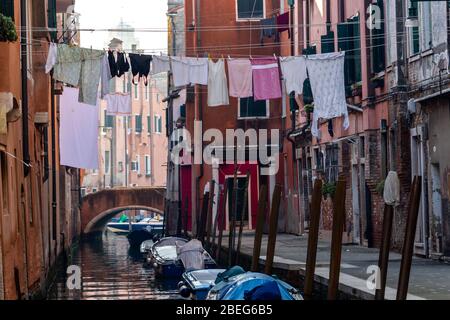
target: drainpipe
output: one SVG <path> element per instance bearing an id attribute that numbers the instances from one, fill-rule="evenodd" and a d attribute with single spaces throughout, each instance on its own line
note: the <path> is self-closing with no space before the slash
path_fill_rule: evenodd
<path id="1" fill-rule="evenodd" d="M 28 74 L 27 37 L 27 15 L 26 0 L 21 0 L 20 9 L 21 7 L 21 26 L 22 24 L 21 33 L 21 73 L 22 95 L 22 113 L 23 147 L 23 161 L 27 164 L 23 164 L 24 173 L 24 177 L 27 177 L 31 169 L 26 165 L 30 163 L 29 144 L 28 119 L 29 114 L 28 113 L 28 79 L 27 72 Z"/>

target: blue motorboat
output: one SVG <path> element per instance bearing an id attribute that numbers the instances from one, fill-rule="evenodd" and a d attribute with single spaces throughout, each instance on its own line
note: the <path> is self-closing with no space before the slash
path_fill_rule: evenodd
<path id="1" fill-rule="evenodd" d="M 107 230 L 114 233 L 126 235 L 127 234 L 134 231 L 145 230 L 154 234 L 162 234 L 164 226 L 163 217 L 158 215 L 152 218 L 144 218 L 136 222 L 129 222 L 128 218 L 122 218 L 119 220 L 113 220 L 107 224 Z"/>
<path id="2" fill-rule="evenodd" d="M 201 270 L 196 270 L 184 272 L 182 276 L 182 280 L 178 285 L 179 290 L 180 294 L 183 298 L 189 298 L 193 300 L 206 300 L 206 297 L 209 291 L 215 284 L 218 275 L 226 271 L 225 269 L 205 269 Z"/>
<path id="3" fill-rule="evenodd" d="M 277 300 L 303 300 L 303 298 L 298 290 L 288 284 L 287 283 L 276 278 L 265 274 L 250 272 L 246 272 L 229 278 L 225 278 L 210 289 L 206 299 L 209 300 L 245 300 L 249 301 L 268 300 L 272 301 Z"/>
<path id="4" fill-rule="evenodd" d="M 183 238 L 169 237 L 158 241 L 153 245 L 149 255 L 148 256 L 148 262 L 155 268 L 155 276 L 167 278 L 179 278 L 186 270 L 203 269 L 211 269 L 216 267 L 216 263 L 204 249 L 198 247 L 197 240 L 193 240 L 189 241 Z"/>

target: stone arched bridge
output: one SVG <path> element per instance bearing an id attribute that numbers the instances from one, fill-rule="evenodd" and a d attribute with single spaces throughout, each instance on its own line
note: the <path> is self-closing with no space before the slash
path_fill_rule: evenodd
<path id="1" fill-rule="evenodd" d="M 82 199 L 81 208 L 81 229 L 83 234 L 93 233 L 101 230 L 108 220 L 120 212 L 126 209 L 138 209 L 149 210 L 163 214 L 164 212 L 165 196 L 166 188 L 151 188 L 118 188 L 103 190 L 86 196 Z"/>

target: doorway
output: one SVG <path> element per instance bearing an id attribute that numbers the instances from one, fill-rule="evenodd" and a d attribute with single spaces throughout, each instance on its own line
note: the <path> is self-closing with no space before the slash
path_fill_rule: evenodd
<path id="1" fill-rule="evenodd" d="M 240 225 L 239 224 L 241 220 L 241 216 L 243 211 L 245 191 L 246 178 L 237 177 L 237 185 L 238 189 L 236 193 L 237 197 L 237 203 L 236 210 L 237 208 L 236 217 L 236 225 Z M 228 221 L 231 222 L 233 216 L 232 214 L 233 202 L 232 204 L 233 198 L 233 191 L 234 183 L 233 178 L 225 180 L 227 184 L 228 200 Z M 244 211 L 244 216 L 243 218 L 244 226 L 248 226 L 249 218 L 249 201 L 247 201 L 246 207 Z M 249 195 L 250 193 L 250 185 L 249 187 Z"/>
<path id="2" fill-rule="evenodd" d="M 422 176 L 422 186 L 417 227 L 416 231 L 414 253 L 419 255 L 428 256 L 429 250 L 427 239 L 428 232 L 427 231 L 427 226 L 428 216 L 425 193 L 426 191 L 425 172 L 424 145 L 422 132 L 424 128 L 418 127 L 411 130 L 411 174 L 413 179 L 416 176 Z"/>
<path id="3" fill-rule="evenodd" d="M 440 164 L 431 164 L 431 172 L 432 194 L 432 208 L 433 218 L 434 224 L 433 222 L 433 227 L 435 242 L 435 253 L 442 253 L 442 198 L 441 191 L 440 168 Z"/>

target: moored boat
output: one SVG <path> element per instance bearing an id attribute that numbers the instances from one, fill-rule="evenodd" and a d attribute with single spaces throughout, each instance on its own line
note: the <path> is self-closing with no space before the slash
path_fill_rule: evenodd
<path id="1" fill-rule="evenodd" d="M 154 244 L 148 259 L 150 259 L 150 263 L 155 269 L 156 276 L 170 278 L 181 277 L 185 270 L 202 269 L 211 269 L 216 267 L 216 263 L 206 251 L 201 246 L 199 247 L 197 240 L 192 240 L 188 242 L 188 240 L 181 238 L 171 237 L 169 238 L 164 238 Z"/>
<path id="2" fill-rule="evenodd" d="M 153 218 L 145 218 L 137 222 L 129 222 L 128 220 L 122 219 L 119 221 L 112 221 L 107 224 L 107 230 L 117 234 L 121 234 L 125 235 L 133 231 L 146 230 L 153 233 L 154 235 L 162 233 L 163 229 L 163 217 L 157 216 Z"/>
<path id="3" fill-rule="evenodd" d="M 287 283 L 276 278 L 262 273 L 247 272 L 228 278 L 226 278 L 219 282 L 212 288 L 209 290 L 206 300 L 245 300 L 249 301 L 268 300 L 303 300 L 303 298 L 298 290 L 288 284 Z"/>

